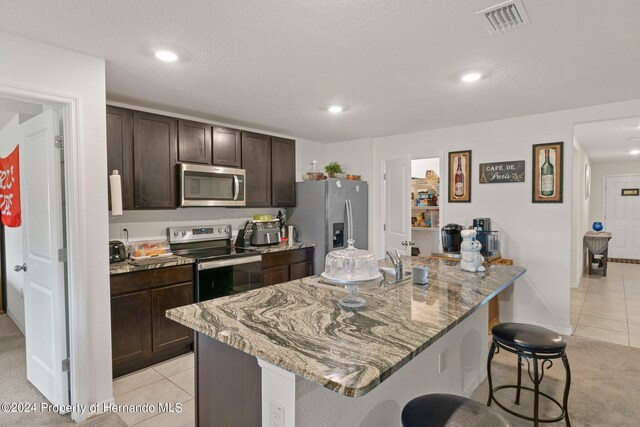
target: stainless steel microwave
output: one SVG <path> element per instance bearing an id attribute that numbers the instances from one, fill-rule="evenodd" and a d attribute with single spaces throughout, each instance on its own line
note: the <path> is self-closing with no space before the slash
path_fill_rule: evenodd
<path id="1" fill-rule="evenodd" d="M 222 167 L 187 164 L 179 164 L 180 188 L 180 207 L 202 207 L 213 206 L 222 207 L 245 206 L 246 173 L 244 169 L 239 169 Z"/>

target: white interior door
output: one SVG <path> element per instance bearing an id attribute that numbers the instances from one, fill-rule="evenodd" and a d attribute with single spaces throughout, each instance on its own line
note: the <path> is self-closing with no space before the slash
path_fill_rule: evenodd
<path id="1" fill-rule="evenodd" d="M 53 111 L 49 110 L 21 125 L 21 185 L 24 263 L 26 267 L 24 284 L 27 369 L 27 379 L 52 403 L 58 405 L 69 404 L 69 376 L 62 364 L 67 357 L 67 328 L 66 321 L 64 264 L 58 261 L 58 250 L 63 248 L 63 230 L 61 176 L 61 151 L 54 146 L 56 125 Z"/>
<path id="2" fill-rule="evenodd" d="M 409 156 L 404 156 L 399 158 L 386 161 L 385 166 L 385 250 L 389 250 L 393 253 L 397 250 L 404 255 L 407 247 L 401 244 L 411 239 L 411 218 L 410 203 L 411 191 L 410 187 L 411 173 L 411 160 Z"/>
<path id="3" fill-rule="evenodd" d="M 612 239 L 609 245 L 609 257 L 614 258 L 640 259 L 640 196 L 622 196 L 622 189 L 640 189 L 640 174 L 635 176 L 613 177 L 607 177 L 605 184 L 605 226 L 607 231 L 612 233 Z"/>

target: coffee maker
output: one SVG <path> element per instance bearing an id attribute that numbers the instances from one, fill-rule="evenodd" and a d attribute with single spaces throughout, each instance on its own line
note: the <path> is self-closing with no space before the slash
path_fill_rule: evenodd
<path id="1" fill-rule="evenodd" d="M 441 229 L 442 244 L 443 250 L 446 253 L 460 253 L 461 236 L 462 226 L 457 224 L 448 224 Z"/>
<path id="2" fill-rule="evenodd" d="M 473 229 L 475 229 L 477 233 L 476 238 L 482 245 L 481 254 L 485 256 L 495 256 L 499 254 L 499 248 L 498 231 L 491 231 L 491 225 L 490 218 L 475 218 L 473 221 Z"/>

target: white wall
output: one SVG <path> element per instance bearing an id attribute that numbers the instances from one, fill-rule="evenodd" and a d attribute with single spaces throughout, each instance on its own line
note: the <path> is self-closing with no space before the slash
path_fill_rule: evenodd
<path id="1" fill-rule="evenodd" d="M 591 229 L 590 225 L 590 202 L 591 196 L 586 197 L 586 185 L 585 169 L 587 165 L 591 166 L 591 161 L 578 141 L 574 138 L 572 150 L 573 154 L 573 167 L 572 178 L 573 182 L 572 197 L 573 208 L 572 213 L 572 247 L 571 286 L 575 287 L 579 286 L 580 279 L 587 266 L 587 254 L 583 244 L 583 237 L 585 232 Z"/>
<path id="2" fill-rule="evenodd" d="M 70 218 L 73 234 L 77 236 L 71 243 L 72 261 L 70 265 L 75 281 L 70 284 L 76 317 L 72 319 L 73 325 L 81 329 L 79 335 L 71 338 L 78 351 L 78 358 L 71 358 L 71 364 L 78 375 L 71 378 L 77 385 L 72 394 L 73 403 L 86 404 L 104 401 L 112 398 L 111 340 L 110 335 L 110 306 L 107 246 L 108 235 L 106 169 L 105 74 L 104 60 L 17 37 L 0 32 L 0 50 L 2 57 L 0 64 L 0 90 L 14 91 L 19 90 L 76 99 L 78 109 L 73 112 L 75 120 L 72 124 L 78 140 L 68 140 L 66 153 L 74 153 L 74 162 L 78 164 L 80 180 L 70 184 L 68 204 L 70 210 L 77 206 L 79 213 L 78 217 Z"/>
<path id="3" fill-rule="evenodd" d="M 590 207 L 590 224 L 596 221 L 604 222 L 604 177 L 613 175 L 640 174 L 640 158 L 639 160 L 624 162 L 592 162 L 592 181 Z"/>
<path id="4" fill-rule="evenodd" d="M 473 150 L 473 168 L 472 203 L 447 203 L 446 190 L 442 197 L 445 221 L 469 225 L 474 217 L 491 217 L 492 227 L 500 232 L 503 257 L 514 258 L 516 263 L 527 268 L 528 272 L 514 287 L 512 295 L 506 295 L 501 308 L 501 319 L 528 322 L 547 326 L 564 333 L 570 333 L 569 302 L 571 277 L 572 165 L 573 127 L 575 123 L 610 119 L 640 114 L 640 100 L 624 102 L 435 130 L 373 139 L 373 155 L 371 229 L 372 247 L 380 258 L 384 253 L 384 208 L 382 175 L 385 160 L 401 155 L 432 151 Z M 531 204 L 531 162 L 532 144 L 564 140 L 564 204 Z M 526 163 L 526 183 L 478 185 L 478 163 L 525 159 Z"/>
<path id="5" fill-rule="evenodd" d="M 24 276 L 23 272 L 13 272 L 13 266 L 23 264 L 23 252 L 22 227 L 5 227 L 5 246 L 6 268 L 6 303 L 7 313 L 22 332 L 24 334 L 25 315 L 24 306 L 24 301 L 22 295 Z M 6 157 L 13 151 L 18 144 L 18 132 L 19 118 L 17 112 L 15 116 L 0 132 L 0 157 Z"/>

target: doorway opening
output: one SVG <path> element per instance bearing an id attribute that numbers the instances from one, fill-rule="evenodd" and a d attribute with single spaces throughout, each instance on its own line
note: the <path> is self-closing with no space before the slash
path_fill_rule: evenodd
<path id="1" fill-rule="evenodd" d="M 2 393 L 8 393 L 6 401 L 16 401 L 65 405 L 70 403 L 69 333 L 68 312 L 66 242 L 66 210 L 64 192 L 64 139 L 69 121 L 69 109 L 67 104 L 22 96 L 0 95 L 0 157 L 7 158 L 0 173 L 2 187 L 2 214 L 8 226 L 3 226 L 2 255 L 3 303 L 7 314 L 0 314 L 0 331 L 13 345 L 0 347 L 0 372 L 12 371 L 11 381 L 4 383 Z"/>
<path id="2" fill-rule="evenodd" d="M 442 181 L 441 156 L 434 157 L 413 158 L 411 162 L 411 235 L 410 239 L 414 244 L 412 253 L 428 256 L 433 252 L 440 252 L 441 241 L 440 237 L 441 207 Z"/>
<path id="3" fill-rule="evenodd" d="M 640 347 L 640 129 L 640 116 L 580 124 L 574 125 L 573 164 L 572 224 L 572 261 L 571 322 L 575 335 L 626 345 Z"/>

